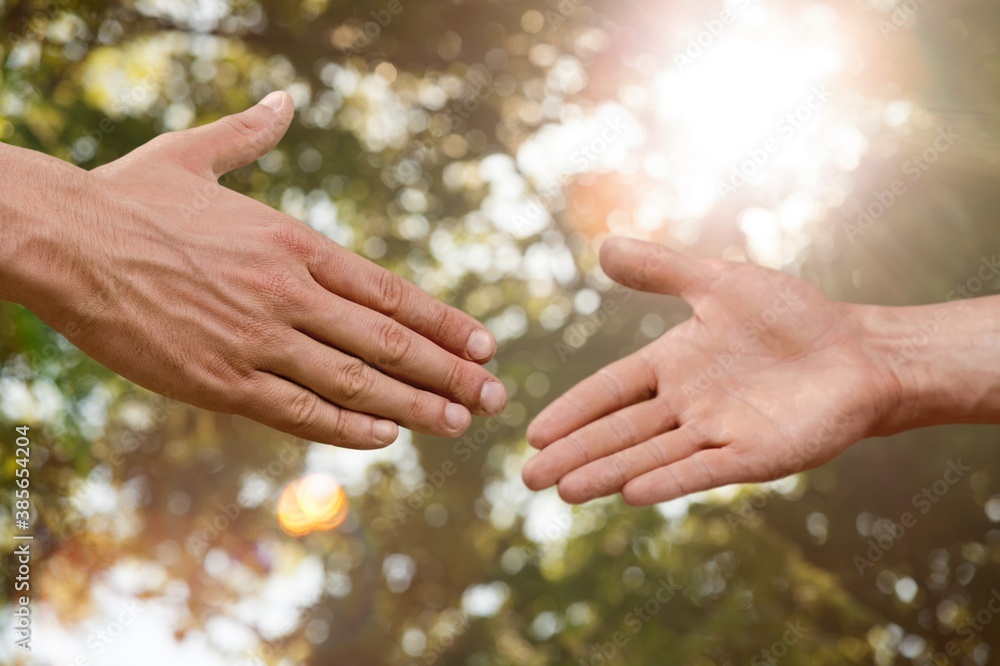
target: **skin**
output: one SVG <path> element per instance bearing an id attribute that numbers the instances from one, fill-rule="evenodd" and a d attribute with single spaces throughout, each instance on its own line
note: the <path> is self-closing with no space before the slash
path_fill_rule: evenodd
<path id="1" fill-rule="evenodd" d="M 298 437 L 350 448 L 375 449 L 395 441 L 400 426 L 441 436 L 459 436 L 470 424 L 471 414 L 492 415 L 501 412 L 507 399 L 502 384 L 481 366 L 495 353 L 496 343 L 485 327 L 464 314 L 433 299 L 413 285 L 346 250 L 300 222 L 217 184 L 222 175 L 255 161 L 276 147 L 295 114 L 289 95 L 275 92 L 252 109 L 200 128 L 163 135 L 119 160 L 90 172 L 34 152 L 0 145 L 0 176 L 7 187 L 0 209 L 0 298 L 24 305 L 89 355 L 117 373 L 153 391 L 213 411 L 240 414 Z"/>
<path id="2" fill-rule="evenodd" d="M 645 506 L 730 484 L 773 480 L 822 465 L 861 439 L 939 423 L 1000 423 L 1000 368 L 996 362 L 1000 333 L 1000 296 L 911 308 L 863 306 L 830 301 L 815 287 L 795 277 L 755 266 L 685 257 L 659 245 L 614 238 L 602 247 L 601 266 L 611 278 L 629 287 L 682 298 L 693 307 L 693 316 L 641 350 L 586 379 L 544 410 L 528 428 L 528 442 L 541 451 L 524 466 L 523 479 L 535 491 L 556 485 L 563 500 L 575 504 L 618 493 L 631 505 Z"/>

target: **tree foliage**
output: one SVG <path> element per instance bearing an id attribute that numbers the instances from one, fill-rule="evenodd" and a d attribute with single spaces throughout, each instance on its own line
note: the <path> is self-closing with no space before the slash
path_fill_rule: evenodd
<path id="1" fill-rule="evenodd" d="M 610 289 L 595 265 L 595 248 L 628 217 L 635 221 L 641 197 L 670 183 L 629 170 L 594 169 L 547 183 L 523 176 L 519 150 L 548 128 L 591 113 L 626 90 L 649 89 L 656 68 L 670 68 L 690 36 L 670 26 L 716 20 L 719 3 L 508 0 L 504 2 L 261 0 L 203 3 L 0 0 L 0 139 L 91 168 L 117 158 L 162 132 L 194 126 L 246 107 L 274 88 L 288 89 L 296 99 L 297 120 L 275 153 L 229 177 L 224 184 L 292 214 L 490 324 L 504 344 L 495 364 L 513 399 L 502 419 L 476 422 L 465 439 L 453 442 L 416 435 L 351 479 L 339 476 L 364 454 L 323 451 L 240 419 L 198 411 L 139 390 L 88 359 L 21 307 L 0 304 L 0 425 L 5 489 L 14 477 L 10 432 L 26 422 L 35 432 L 33 475 L 37 544 L 45 556 L 35 598 L 70 626 L 98 613 L 92 592 L 122 566 L 146 570 L 139 598 L 161 600 L 177 610 L 165 624 L 177 642 L 208 640 L 229 662 L 343 664 L 836 664 L 993 664 L 1000 627 L 988 605 L 1000 584 L 1000 486 L 995 427 L 940 427 L 861 444 L 824 468 L 769 488 L 750 488 L 667 510 L 629 508 L 615 498 L 570 511 L 550 493 L 533 499 L 518 481 L 528 419 L 575 381 L 644 344 L 688 314 L 681 304 Z M 865 137 L 869 150 L 855 171 L 823 175 L 844 185 L 826 204 L 807 249 L 784 265 L 844 300 L 902 305 L 944 300 L 1000 248 L 993 216 L 1000 205 L 997 139 L 1000 11 L 981 0 L 964 3 L 926 3 L 912 16 L 856 3 L 840 8 L 838 28 L 854 44 L 836 102 Z M 281 531 L 274 512 L 284 484 L 316 468 L 340 477 L 350 493 L 351 514 L 339 529 L 294 539 Z M 693 236 L 670 226 L 633 231 L 697 254 L 753 258 L 737 220 L 743 209 L 778 205 L 773 192 L 747 189 L 713 207 Z M 953 126 L 962 139 L 905 195 L 856 239 L 849 230 L 867 204 L 943 126 Z M 265 591 L 299 572 L 313 572 L 314 588 L 275 621 Z M 895 132 L 885 118 L 891 103 L 901 99 L 917 108 L 910 132 Z M 213 633 L 222 619 L 250 633 L 249 647 L 226 648 Z M 494 207 L 505 185 L 540 209 Z M 968 468 L 955 484 L 943 480 L 950 464 Z M 768 2 L 768 11 L 797 11 L 797 3 Z M 5 535 L 14 523 L 6 505 L 0 513 Z M 998 279 L 970 295 L 996 292 Z M 645 128 L 658 120 L 635 110 Z M 503 183 L 488 174 L 509 169 Z"/>

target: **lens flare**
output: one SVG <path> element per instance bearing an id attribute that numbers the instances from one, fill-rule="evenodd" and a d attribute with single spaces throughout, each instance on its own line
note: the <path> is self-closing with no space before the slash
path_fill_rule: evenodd
<path id="1" fill-rule="evenodd" d="M 279 522 L 284 531 L 293 536 L 303 536 L 316 531 L 329 531 L 341 525 L 347 517 L 350 507 L 348 498 L 342 487 L 329 475 L 314 473 L 288 484 L 282 492 L 278 502 L 277 511 Z"/>

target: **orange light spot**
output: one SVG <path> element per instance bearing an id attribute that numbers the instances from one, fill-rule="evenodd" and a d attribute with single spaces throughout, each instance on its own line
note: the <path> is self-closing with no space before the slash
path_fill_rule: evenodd
<path id="1" fill-rule="evenodd" d="M 326 531 L 334 529 L 343 523 L 349 513 L 349 500 L 344 490 L 330 475 L 315 473 L 290 483 L 284 488 L 278 502 L 277 512 L 280 525 L 291 536 L 303 536 L 315 531 Z"/>

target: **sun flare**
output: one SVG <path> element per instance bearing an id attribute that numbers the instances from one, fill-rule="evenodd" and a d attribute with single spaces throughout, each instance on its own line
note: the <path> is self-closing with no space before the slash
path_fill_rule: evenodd
<path id="1" fill-rule="evenodd" d="M 829 7 L 779 8 L 763 3 L 753 3 L 743 12 L 729 12 L 727 20 L 711 20 L 683 29 L 665 68 L 653 80 L 650 108 L 658 126 L 652 129 L 644 160 L 645 171 L 660 190 L 651 199 L 660 206 L 647 206 L 638 227 L 647 229 L 657 216 L 698 223 L 679 226 L 682 241 L 685 228 L 696 236 L 706 215 L 738 194 L 749 206 L 737 217 L 750 254 L 759 262 L 776 267 L 794 264 L 811 240 L 808 228 L 829 205 L 838 205 L 830 190 L 838 175 L 856 168 L 868 146 L 849 110 L 854 103 L 837 83 L 850 61 L 846 34 L 835 10 Z"/>
<path id="2" fill-rule="evenodd" d="M 655 80 L 655 113 L 663 126 L 661 144 L 675 161 L 682 161 L 692 190 L 706 196 L 705 204 L 725 197 L 748 184 L 759 185 L 783 170 L 797 172 L 821 167 L 823 151 L 810 144 L 824 141 L 827 133 L 840 121 L 831 81 L 843 68 L 842 48 L 835 35 L 836 15 L 825 11 L 793 18 L 760 9 L 745 17 L 737 16 L 730 25 L 720 21 L 706 23 L 701 30 L 691 29 L 682 51 L 675 54 L 673 67 L 661 73 Z"/>

